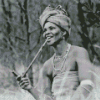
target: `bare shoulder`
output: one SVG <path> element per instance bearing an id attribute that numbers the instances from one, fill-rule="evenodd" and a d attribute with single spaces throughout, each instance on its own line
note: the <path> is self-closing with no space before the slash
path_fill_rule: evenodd
<path id="1" fill-rule="evenodd" d="M 87 53 L 87 50 L 85 48 L 73 45 L 72 44 L 71 50 L 72 48 L 73 52 L 78 53 L 76 54 L 81 53 Z"/>
<path id="2" fill-rule="evenodd" d="M 87 50 L 85 48 L 73 45 L 72 46 L 71 48 L 76 52 L 87 52 Z"/>
<path id="3" fill-rule="evenodd" d="M 89 58 L 89 57 L 88 53 L 86 49 L 82 47 L 72 45 L 71 50 L 77 59 L 78 58 Z"/>

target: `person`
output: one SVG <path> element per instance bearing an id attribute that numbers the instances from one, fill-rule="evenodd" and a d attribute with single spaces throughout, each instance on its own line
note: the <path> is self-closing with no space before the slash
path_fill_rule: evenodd
<path id="1" fill-rule="evenodd" d="M 47 45 L 52 46 L 54 50 L 55 53 L 54 54 L 50 59 L 45 62 L 41 71 L 41 76 L 39 80 L 38 88 L 42 88 L 40 90 L 36 88 L 38 87 L 32 87 L 28 78 L 26 77 L 21 77 L 21 80 L 20 78 L 19 83 L 20 87 L 30 92 L 36 100 L 81 100 L 81 95 L 85 98 L 87 98 L 90 94 L 93 89 L 94 85 L 92 78 L 91 69 L 92 71 L 93 66 L 89 58 L 88 52 L 82 47 L 72 45 L 67 42 L 67 40 L 71 32 L 71 20 L 68 16 L 66 11 L 60 5 L 55 8 L 53 8 L 49 6 L 44 10 L 39 19 L 40 24 L 43 30 L 43 36 L 47 41 Z"/>

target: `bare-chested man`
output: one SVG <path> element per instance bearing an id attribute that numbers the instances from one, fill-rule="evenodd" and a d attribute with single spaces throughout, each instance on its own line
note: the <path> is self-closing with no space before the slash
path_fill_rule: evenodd
<path id="1" fill-rule="evenodd" d="M 87 52 L 84 48 L 72 45 L 67 42 L 68 36 L 69 38 L 71 27 L 70 29 L 71 24 L 71 20 L 70 19 L 67 15 L 65 10 L 60 6 L 59 6 L 56 8 L 51 8 L 49 5 L 44 11 L 40 17 L 40 24 L 43 29 L 43 35 L 46 40 L 47 38 L 47 45 L 52 46 L 54 50 L 55 53 L 54 54 L 50 59 L 45 62 L 43 67 L 41 77 L 39 83 L 42 84 L 42 89 L 41 93 L 38 89 L 31 86 L 28 78 L 26 77 L 22 77 L 20 81 L 19 80 L 20 87 L 24 89 L 29 91 L 33 96 L 36 100 L 75 100 L 80 100 L 79 97 L 80 94 L 77 92 L 78 90 L 79 89 L 81 93 L 85 98 L 89 95 L 93 88 L 92 76 L 90 72 L 92 65 L 89 59 L 88 53 Z M 75 99 L 70 99 L 73 98 Z"/>

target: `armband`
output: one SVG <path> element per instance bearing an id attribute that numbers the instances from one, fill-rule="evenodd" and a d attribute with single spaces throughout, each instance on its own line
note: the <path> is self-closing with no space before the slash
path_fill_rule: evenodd
<path id="1" fill-rule="evenodd" d="M 81 82 L 80 86 L 89 85 L 92 87 L 94 87 L 94 83 L 90 80 L 85 80 L 81 81 Z"/>

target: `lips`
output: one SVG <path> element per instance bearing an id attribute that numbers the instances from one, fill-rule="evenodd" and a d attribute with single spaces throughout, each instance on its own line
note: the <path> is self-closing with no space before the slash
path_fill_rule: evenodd
<path id="1" fill-rule="evenodd" d="M 46 39 L 49 40 L 54 36 L 46 36 Z"/>

